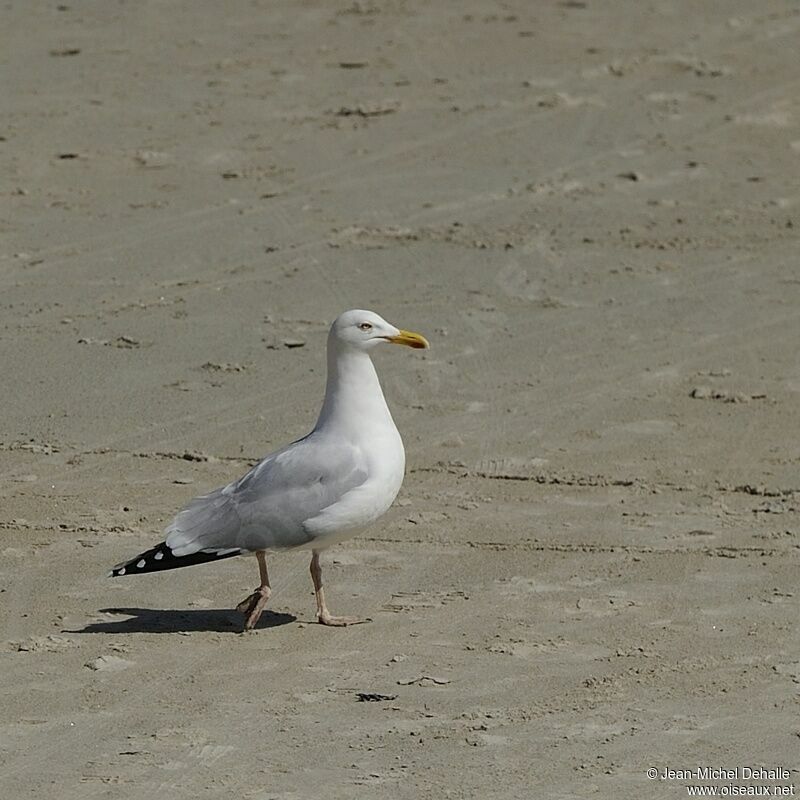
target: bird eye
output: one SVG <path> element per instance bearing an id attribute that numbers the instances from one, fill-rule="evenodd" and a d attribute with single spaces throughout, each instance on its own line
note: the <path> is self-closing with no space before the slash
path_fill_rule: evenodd
<path id="1" fill-rule="evenodd" d="M 372 330 L 373 326 L 369 323 L 368 322 L 364 322 L 360 324 L 359 323 L 358 327 L 360 330 L 365 332 L 368 331 Z"/>

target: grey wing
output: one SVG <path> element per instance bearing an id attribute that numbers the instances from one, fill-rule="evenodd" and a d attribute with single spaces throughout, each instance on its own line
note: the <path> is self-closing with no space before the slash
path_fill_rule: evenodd
<path id="1" fill-rule="evenodd" d="M 365 482 L 368 472 L 360 451 L 345 442 L 338 442 L 312 434 L 266 457 L 240 479 L 207 495 L 195 498 L 178 513 L 166 530 L 168 546 L 177 557 L 205 550 L 237 548 L 249 550 L 289 548 L 306 544 L 313 537 L 303 528 L 303 523 L 337 501 L 346 493 Z"/>

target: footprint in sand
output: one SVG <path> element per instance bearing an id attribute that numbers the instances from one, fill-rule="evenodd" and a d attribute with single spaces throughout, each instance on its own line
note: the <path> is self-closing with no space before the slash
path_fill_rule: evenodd
<path id="1" fill-rule="evenodd" d="M 122 671 L 135 665 L 135 662 L 130 661 L 114 655 L 102 655 L 91 661 L 84 665 L 92 671 L 111 672 Z"/>

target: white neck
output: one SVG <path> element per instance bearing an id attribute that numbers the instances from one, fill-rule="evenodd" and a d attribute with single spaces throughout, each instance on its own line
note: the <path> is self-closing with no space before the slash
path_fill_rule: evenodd
<path id="1" fill-rule="evenodd" d="M 376 424 L 394 424 L 383 394 L 377 374 L 369 355 L 365 352 L 343 344 L 330 336 L 327 347 L 327 377 L 325 398 L 314 430 L 319 430 L 332 423 L 355 434 Z"/>

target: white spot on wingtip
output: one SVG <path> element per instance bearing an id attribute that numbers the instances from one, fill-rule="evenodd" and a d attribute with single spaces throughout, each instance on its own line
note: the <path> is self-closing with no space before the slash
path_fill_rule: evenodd
<path id="1" fill-rule="evenodd" d="M 164 555 L 164 551 L 157 551 L 154 556 L 155 560 L 159 560 L 163 559 Z"/>
<path id="2" fill-rule="evenodd" d="M 144 568 L 146 565 L 146 563 L 145 559 L 141 559 L 137 562 L 136 567 L 140 569 Z"/>
<path id="3" fill-rule="evenodd" d="M 116 576 L 121 576 L 125 575 L 126 571 L 127 570 L 123 567 L 121 568 L 120 568 L 116 574 L 118 575 Z"/>

